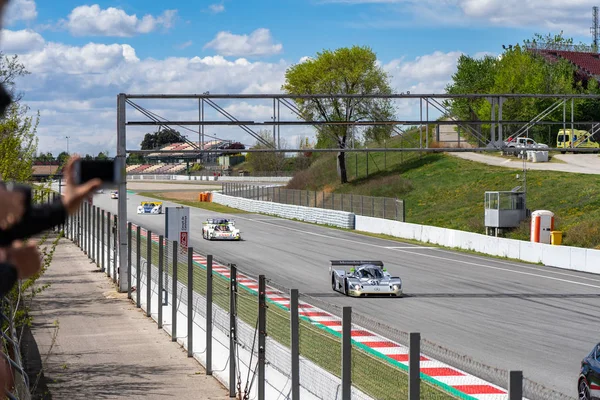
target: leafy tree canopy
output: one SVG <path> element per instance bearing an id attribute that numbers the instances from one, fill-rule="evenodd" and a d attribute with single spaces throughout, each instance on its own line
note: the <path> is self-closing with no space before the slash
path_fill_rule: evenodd
<path id="1" fill-rule="evenodd" d="M 459 58 L 457 68 L 451 82 L 446 88 L 446 92 L 450 94 L 556 94 L 598 93 L 598 83 L 592 79 L 588 79 L 577 72 L 577 68 L 568 61 L 560 58 L 552 63 L 536 50 L 541 49 L 583 49 L 585 45 L 574 45 L 572 39 L 564 38 L 562 32 L 558 35 L 535 35 L 534 39 L 524 41 L 523 45 L 508 46 L 499 57 L 486 56 L 478 59 L 464 55 Z M 538 99 L 529 98 L 506 100 L 503 105 L 503 120 L 530 120 L 552 105 L 557 99 Z M 491 105 L 487 99 L 454 99 L 445 103 L 451 114 L 462 120 L 489 120 L 491 116 Z M 584 100 L 575 100 L 575 120 L 598 120 L 600 108 L 596 101 Z M 539 125 L 530 129 L 529 136 L 541 141 L 548 141 L 548 127 Z M 545 118 L 554 121 L 563 121 L 562 106 Z M 516 126 L 504 126 L 504 133 L 510 134 L 520 128 Z M 483 136 L 488 136 L 490 126 L 481 125 Z M 570 121 L 570 107 L 567 107 L 567 117 Z M 552 127 L 556 132 L 560 127 Z M 591 129 L 589 126 L 581 129 Z"/>
<path id="2" fill-rule="evenodd" d="M 185 141 L 179 132 L 171 128 L 165 127 L 156 132 L 152 133 L 146 133 L 142 142 L 141 143 L 141 150 L 150 150 L 157 149 L 166 145 L 176 143 L 182 143 Z"/>
<path id="3" fill-rule="evenodd" d="M 376 54 L 368 47 L 353 46 L 349 48 L 340 48 L 334 51 L 327 50 L 317 53 L 316 57 L 290 67 L 286 72 L 286 80 L 282 88 L 287 94 L 355 94 L 359 95 L 380 94 L 391 94 L 392 90 L 389 83 L 389 77 L 377 63 Z M 295 102 L 303 118 L 307 120 L 333 122 L 342 121 L 346 122 L 368 120 L 388 120 L 393 118 L 394 112 L 390 99 L 367 99 L 349 98 L 345 99 L 321 98 L 319 99 L 296 99 Z M 349 140 L 354 135 L 351 125 L 320 125 L 317 134 L 317 148 L 346 148 Z M 371 140 L 380 140 L 390 137 L 392 130 L 392 126 L 380 126 L 364 129 L 364 138 Z M 338 173 L 342 183 L 347 183 L 347 177 L 344 153 L 340 152 L 338 156 Z"/>

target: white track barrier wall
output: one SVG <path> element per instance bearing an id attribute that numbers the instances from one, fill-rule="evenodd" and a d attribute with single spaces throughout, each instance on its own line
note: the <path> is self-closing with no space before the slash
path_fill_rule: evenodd
<path id="1" fill-rule="evenodd" d="M 355 220 L 355 229 L 359 231 L 389 235 L 400 238 L 411 239 L 426 243 L 431 243 L 447 247 L 474 251 L 488 255 L 504 257 L 535 263 L 541 263 L 548 266 L 593 273 L 600 273 L 600 250 L 589 249 L 566 246 L 559 246 L 502 238 L 474 233 L 437 227 L 414 224 L 356 215 Z"/>
<path id="2" fill-rule="evenodd" d="M 274 202 L 254 200 L 225 195 L 213 191 L 213 202 L 246 211 L 278 216 L 280 217 L 333 226 L 349 229 L 354 229 L 354 225 L 355 215 L 352 213 L 340 211 L 283 204 Z"/>
<path id="3" fill-rule="evenodd" d="M 600 274 L 600 250 L 582 248 L 566 246 L 559 246 L 497 237 L 463 231 L 378 218 L 356 215 L 346 212 L 289 205 L 227 196 L 213 191 L 213 202 L 252 212 L 262 213 L 320 224 L 329 225 L 365 232 L 381 234 L 454 248 L 473 251 L 488 255 L 502 257 L 534 263 L 539 263 L 548 266 L 585 272 Z"/>

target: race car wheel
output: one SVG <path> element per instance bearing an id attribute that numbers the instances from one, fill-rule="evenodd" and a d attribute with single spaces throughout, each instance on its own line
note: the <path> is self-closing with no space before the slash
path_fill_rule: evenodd
<path id="1" fill-rule="evenodd" d="M 347 295 L 348 295 L 349 291 L 349 287 L 348 280 L 346 279 L 344 279 L 344 294 Z"/>
<path id="2" fill-rule="evenodd" d="M 579 396 L 578 395 L 579 400 L 589 400 L 591 399 L 590 392 L 587 382 L 585 378 L 581 378 L 579 382 L 578 388 L 578 392 Z"/>

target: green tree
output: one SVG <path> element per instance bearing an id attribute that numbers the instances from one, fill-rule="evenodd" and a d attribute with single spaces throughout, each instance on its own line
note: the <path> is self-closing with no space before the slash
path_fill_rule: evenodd
<path id="1" fill-rule="evenodd" d="M 96 159 L 99 160 L 106 160 L 108 159 L 107 155 L 103 152 L 101 152 L 97 155 Z"/>
<path id="2" fill-rule="evenodd" d="M 142 142 L 141 143 L 141 150 L 151 150 L 159 148 L 169 144 L 177 143 L 181 143 L 185 142 L 185 141 L 181 134 L 177 131 L 171 128 L 166 127 L 161 129 L 157 132 L 151 133 L 146 133 Z"/>
<path id="3" fill-rule="evenodd" d="M 57 157 L 57 159 L 60 165 L 64 165 L 68 160 L 70 157 L 70 156 L 66 151 L 62 151 Z"/>
<path id="4" fill-rule="evenodd" d="M 538 34 L 533 40 L 524 41 L 524 45 L 508 46 L 499 58 L 487 56 L 481 59 L 476 59 L 464 55 L 459 58 L 456 72 L 452 77 L 452 82 L 446 87 L 446 92 L 450 94 L 488 93 L 493 94 L 571 94 L 597 91 L 598 84 L 592 80 L 584 80 L 577 72 L 577 68 L 566 60 L 560 59 L 550 62 L 535 50 L 541 48 L 557 48 L 573 46 L 573 40 L 563 38 L 562 34 L 542 36 Z M 503 103 L 503 120 L 530 120 L 552 105 L 557 99 L 520 98 L 507 100 Z M 453 99 L 445 102 L 454 117 L 465 120 L 489 120 L 491 115 L 491 104 L 485 99 Z M 576 102 L 576 118 L 585 115 L 587 120 L 596 120 L 600 114 L 592 115 L 600 108 L 593 102 L 581 100 Z M 542 141 L 548 138 L 548 127 L 539 125 L 529 129 L 529 135 Z M 545 119 L 562 122 L 562 109 L 549 115 Z M 509 135 L 521 127 L 505 125 L 504 132 Z M 487 136 L 490 126 L 481 125 L 482 136 Z M 473 128 L 479 129 L 475 124 Z"/>
<path id="5" fill-rule="evenodd" d="M 144 157 L 140 154 L 135 153 L 133 154 L 129 154 L 126 160 L 126 164 L 131 165 L 139 164 L 143 164 L 146 162 L 145 161 Z"/>
<path id="6" fill-rule="evenodd" d="M 392 94 L 389 77 L 377 63 L 376 54 L 368 47 L 354 46 L 350 48 L 340 48 L 334 51 L 326 50 L 317 54 L 316 58 L 290 67 L 286 72 L 286 80 L 282 88 L 287 94 L 353 94 L 357 95 Z M 362 98 L 320 98 L 318 99 L 296 99 L 295 102 L 305 120 L 333 122 L 355 122 L 367 120 L 391 120 L 394 114 L 390 99 Z M 317 148 L 346 148 L 352 133 L 352 125 L 320 125 L 317 131 Z M 363 135 L 368 139 L 383 140 L 391 135 L 392 125 L 366 128 Z M 341 183 L 348 183 L 344 152 L 339 152 L 337 158 L 338 173 Z"/>
<path id="7" fill-rule="evenodd" d="M 252 172 L 273 172 L 282 171 L 285 161 L 285 156 L 283 152 L 249 152 L 246 158 L 247 163 Z M 255 145 L 251 148 L 256 149 L 273 149 L 275 146 L 275 141 L 272 132 L 267 130 L 261 130 L 256 133 L 264 140 L 271 145 L 269 147 L 262 142 L 257 140 Z M 285 149 L 285 144 L 282 139 L 281 147 Z"/>

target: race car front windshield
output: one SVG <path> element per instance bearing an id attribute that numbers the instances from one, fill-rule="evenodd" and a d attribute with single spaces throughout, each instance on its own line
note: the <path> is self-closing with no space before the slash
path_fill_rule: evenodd
<path id="1" fill-rule="evenodd" d="M 379 268 L 373 267 L 365 267 L 360 270 L 361 277 L 378 279 L 383 278 L 383 274 L 381 270 Z"/>

